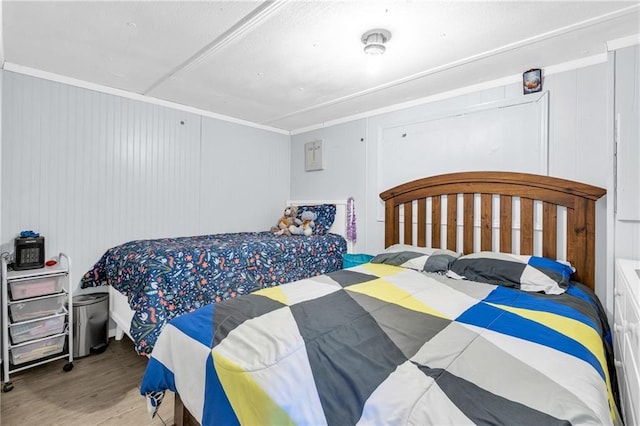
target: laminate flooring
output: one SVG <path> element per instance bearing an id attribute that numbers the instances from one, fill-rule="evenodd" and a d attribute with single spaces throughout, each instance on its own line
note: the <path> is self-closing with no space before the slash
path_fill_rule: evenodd
<path id="1" fill-rule="evenodd" d="M 13 374 L 10 377 L 14 387 L 12 391 L 0 394 L 0 425 L 5 426 L 82 425 L 80 426 L 105 425 L 147 425 L 154 426 L 171 425 L 173 421 L 173 393 L 167 392 L 158 414 L 152 421 L 148 416 L 145 398 L 140 395 L 139 388 L 148 358 L 137 355 L 131 342 L 126 336 L 120 341 L 111 338 L 108 348 L 102 353 L 74 360 L 74 368 L 68 372 L 61 370 L 68 359 L 59 360 Z"/>

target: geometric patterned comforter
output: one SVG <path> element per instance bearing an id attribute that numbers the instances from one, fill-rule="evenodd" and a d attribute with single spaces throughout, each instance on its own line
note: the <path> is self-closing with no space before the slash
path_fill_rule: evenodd
<path id="1" fill-rule="evenodd" d="M 390 265 L 370 263 L 255 292 L 251 295 L 211 305 L 173 320 L 163 331 L 150 358 L 141 387 L 142 394 L 169 390 L 179 392 L 184 405 L 201 424 L 320 424 L 341 425 L 364 424 L 505 424 L 509 425 L 586 424 L 620 424 L 614 400 L 615 376 L 609 363 L 611 356 L 607 324 L 596 298 L 581 284 L 572 284 L 562 295 L 547 295 L 451 278 Z"/>
<path id="2" fill-rule="evenodd" d="M 130 308 L 135 311 L 130 328 L 137 352 L 149 355 L 161 330 L 171 319 L 209 304 L 236 297 L 259 289 L 334 271 L 342 267 L 343 256 L 346 251 L 346 242 L 343 237 L 334 234 L 303 236 L 276 236 L 271 232 L 244 232 L 186 237 L 131 241 L 108 250 L 81 281 L 81 288 L 109 285 L 128 297 Z"/>

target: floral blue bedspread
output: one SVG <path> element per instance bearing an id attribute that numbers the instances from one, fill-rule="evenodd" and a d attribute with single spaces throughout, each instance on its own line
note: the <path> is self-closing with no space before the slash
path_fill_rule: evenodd
<path id="1" fill-rule="evenodd" d="M 343 237 L 335 234 L 304 236 L 276 236 L 269 232 L 245 232 L 212 235 L 132 241 L 109 249 L 95 265 L 81 279 L 81 288 L 110 285 L 127 296 L 131 308 L 135 311 L 130 330 L 138 353 L 145 355 L 150 354 L 157 337 L 165 324 L 175 317 L 206 305 L 261 289 L 331 272 L 342 268 L 343 256 L 346 252 L 346 242 Z"/>

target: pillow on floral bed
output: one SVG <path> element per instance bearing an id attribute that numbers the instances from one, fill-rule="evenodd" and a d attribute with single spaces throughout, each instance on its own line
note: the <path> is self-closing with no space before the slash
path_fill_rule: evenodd
<path id="1" fill-rule="evenodd" d="M 327 234 L 335 219 L 336 211 L 336 204 L 319 204 L 317 205 L 308 205 L 298 206 L 297 218 L 300 219 L 301 214 L 305 211 L 311 211 L 315 213 L 317 217 L 314 221 L 315 225 L 313 232 L 316 235 L 323 235 Z"/>
<path id="2" fill-rule="evenodd" d="M 460 256 L 460 254 L 446 249 L 420 247 L 401 244 L 397 244 L 389 247 L 383 252 L 374 257 L 370 263 L 376 263 L 393 265 L 426 272 L 446 272 L 454 260 Z"/>
<path id="3" fill-rule="evenodd" d="M 543 292 L 547 294 L 560 294 L 564 292 L 570 280 L 573 270 L 571 266 L 548 258 L 526 255 L 519 255 L 497 252 L 478 252 L 459 257 L 452 263 L 448 275 L 453 278 L 462 279 L 515 288 L 532 292 Z"/>

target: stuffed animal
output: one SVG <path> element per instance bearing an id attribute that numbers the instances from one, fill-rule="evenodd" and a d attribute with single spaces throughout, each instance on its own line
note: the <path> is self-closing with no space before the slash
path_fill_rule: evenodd
<path id="1" fill-rule="evenodd" d="M 315 220 L 317 216 L 314 212 L 310 211 L 305 211 L 301 213 L 300 219 L 296 218 L 294 224 L 289 227 L 290 233 L 294 235 L 302 235 L 309 236 L 313 233 L 313 229 L 315 226 Z"/>
<path id="2" fill-rule="evenodd" d="M 276 226 L 271 227 L 271 231 L 276 235 L 291 235 L 289 228 L 291 226 L 295 223 L 295 221 L 297 214 L 297 206 L 287 206 L 284 210 L 283 215 L 278 221 Z"/>

